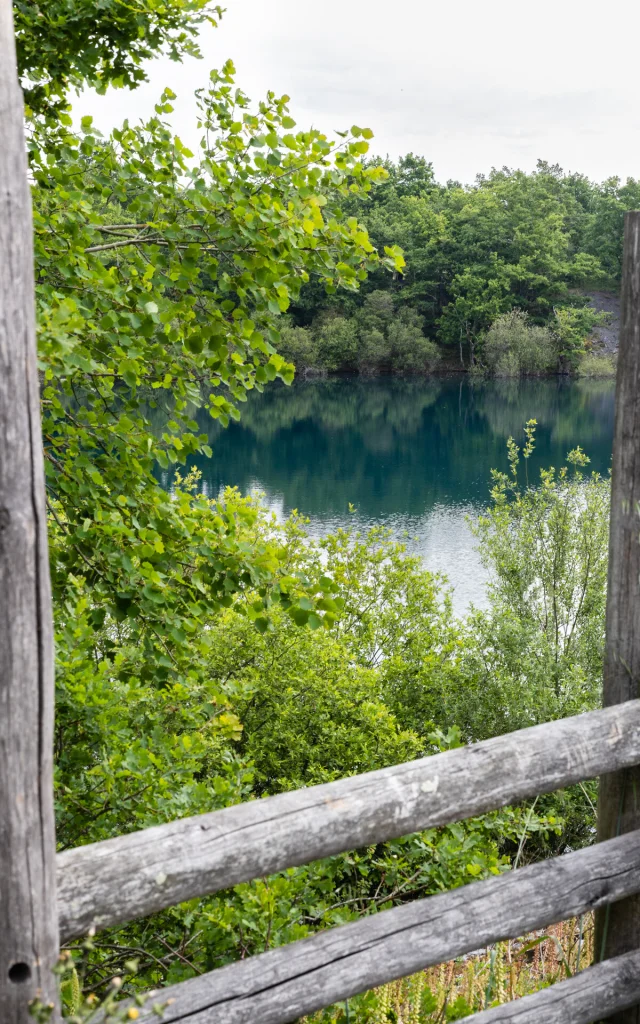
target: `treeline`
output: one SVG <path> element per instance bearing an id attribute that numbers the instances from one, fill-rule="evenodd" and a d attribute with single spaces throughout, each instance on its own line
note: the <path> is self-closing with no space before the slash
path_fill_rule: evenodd
<path id="1" fill-rule="evenodd" d="M 328 297 L 320 283 L 311 282 L 303 290 L 283 334 L 282 353 L 302 370 L 427 371 L 440 359 L 507 375 L 525 372 L 593 370 L 593 355 L 599 353 L 593 330 L 606 323 L 606 315 L 594 310 L 588 293 L 596 288 L 616 292 L 619 286 L 624 212 L 640 205 L 640 181 L 611 178 L 600 184 L 541 161 L 532 174 L 502 168 L 466 187 L 457 182 L 437 183 L 431 163 L 410 154 L 396 163 L 385 161 L 388 177 L 365 196 L 347 199 L 345 212 L 365 224 L 377 249 L 397 244 L 403 248 L 407 265 L 401 274 L 373 271 L 357 293 L 343 292 Z"/>

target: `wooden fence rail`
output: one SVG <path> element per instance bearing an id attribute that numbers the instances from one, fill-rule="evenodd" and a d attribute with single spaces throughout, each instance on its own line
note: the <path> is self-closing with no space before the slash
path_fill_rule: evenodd
<path id="1" fill-rule="evenodd" d="M 531 931 L 608 904 L 640 891 L 640 833 L 631 833 L 617 839 L 373 915 L 369 917 L 269 951 L 162 990 L 161 1001 L 174 1000 L 163 1013 L 163 1024 L 285 1024 L 313 1011 L 398 978 L 502 940 Z M 142 1010 L 140 1020 L 150 1024 L 155 1019 L 151 1008 Z"/>
<path id="2" fill-rule="evenodd" d="M 465 1018 L 465 1024 L 591 1024 L 594 1018 L 629 1009 L 640 1002 L 640 949 L 586 969 L 577 975 L 531 995 Z"/>
<path id="3" fill-rule="evenodd" d="M 59 854 L 57 859 L 59 923 L 63 940 L 103 927 L 122 923 L 192 898 L 329 855 L 469 817 L 640 762 L 640 699 L 613 707 L 527 729 L 469 746 L 393 767 L 180 820 Z"/>

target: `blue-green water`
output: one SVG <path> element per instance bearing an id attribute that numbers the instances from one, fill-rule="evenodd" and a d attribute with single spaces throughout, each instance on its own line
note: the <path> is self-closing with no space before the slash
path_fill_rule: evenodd
<path id="1" fill-rule="evenodd" d="M 605 474 L 610 466 L 614 401 L 613 383 L 604 381 L 570 382 L 558 379 L 472 382 L 465 376 L 446 378 L 345 378 L 296 383 L 290 388 L 272 386 L 263 394 L 251 394 L 239 422 L 222 431 L 210 420 L 200 422 L 210 435 L 215 457 L 200 462 L 207 493 L 214 496 L 226 484 L 236 485 L 244 492 L 263 491 L 268 505 L 283 517 L 294 508 L 310 518 L 312 532 L 323 533 L 340 526 L 387 524 L 399 538 L 408 535 L 411 549 L 418 551 L 429 568 L 445 572 L 454 588 L 454 604 L 460 612 L 472 603 L 483 605 L 487 579 L 466 520 L 481 511 L 488 501 L 491 467 L 507 469 L 506 440 L 510 435 L 521 439 L 524 422 L 534 417 L 538 422 L 536 451 L 529 465 L 529 477 L 537 477 L 540 466 L 560 465 L 567 452 L 578 444 L 589 454 L 593 468 Z"/>

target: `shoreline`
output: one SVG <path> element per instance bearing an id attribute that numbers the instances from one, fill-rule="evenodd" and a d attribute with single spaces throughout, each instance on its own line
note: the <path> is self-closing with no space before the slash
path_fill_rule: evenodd
<path id="1" fill-rule="evenodd" d="M 547 371 L 524 373 L 511 375 L 491 373 L 487 371 L 447 364 L 448 365 L 438 365 L 426 371 L 401 371 L 385 370 L 375 371 L 341 370 L 333 371 L 311 368 L 296 370 L 295 381 L 302 381 L 351 379 L 423 379 L 451 377 L 466 377 L 479 382 L 492 381 L 546 380 L 556 379 L 566 381 L 605 380 L 615 381 L 615 367 L 608 373 L 598 373 L 582 374 L 577 372 L 559 371 Z"/>

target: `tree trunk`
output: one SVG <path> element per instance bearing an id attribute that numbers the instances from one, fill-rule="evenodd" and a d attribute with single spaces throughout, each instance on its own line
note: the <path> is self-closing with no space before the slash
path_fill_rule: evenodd
<path id="1" fill-rule="evenodd" d="M 469 348 L 470 360 L 470 367 L 475 366 L 475 345 L 474 336 L 470 330 L 468 324 L 467 324 L 466 328 L 467 340 Z"/>
<path id="2" fill-rule="evenodd" d="M 44 482 L 35 343 L 31 209 L 27 176 L 22 97 L 16 74 L 11 0 L 0 0 L 0 1019 L 3 1024 L 34 1024 L 27 1005 L 34 997 L 56 1004 L 53 970 L 58 948 L 55 896 L 55 854 L 52 781 L 53 677 L 52 623 L 47 548 Z"/>
<path id="3" fill-rule="evenodd" d="M 640 212 L 630 212 L 625 218 L 621 327 L 617 375 L 615 429 L 612 478 L 610 541 L 603 703 L 607 706 L 638 697 L 640 672 Z M 640 828 L 640 766 L 601 777 L 598 819 L 598 839 L 602 840 Z M 640 895 L 635 895 L 598 913 L 596 925 L 596 960 L 603 960 L 640 948 Z M 640 1005 L 616 1014 L 609 1019 L 617 1024 L 640 1024 Z"/>

